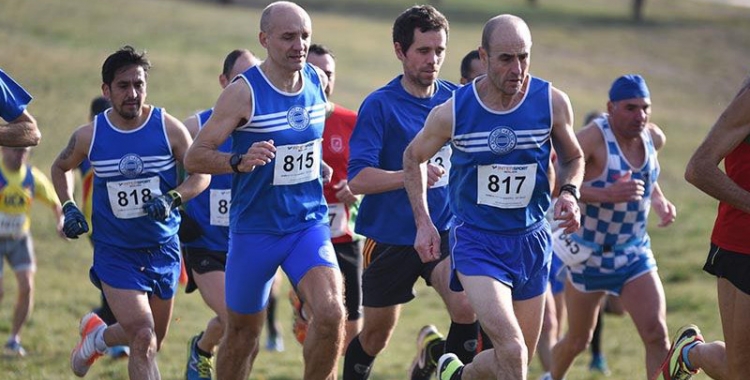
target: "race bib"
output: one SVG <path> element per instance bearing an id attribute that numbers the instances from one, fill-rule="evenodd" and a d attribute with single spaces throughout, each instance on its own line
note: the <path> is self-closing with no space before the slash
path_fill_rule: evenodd
<path id="1" fill-rule="evenodd" d="M 477 203 L 499 208 L 506 209 L 525 208 L 529 204 L 535 187 L 537 164 L 516 165 L 505 165 L 501 164 L 483 165 L 478 166 L 477 191 Z"/>
<path id="2" fill-rule="evenodd" d="M 347 231 L 347 218 L 346 205 L 342 203 L 334 203 L 328 205 L 328 213 L 330 230 L 331 238 L 335 238 L 340 237 L 345 235 Z"/>
<path id="3" fill-rule="evenodd" d="M 317 139 L 303 144 L 293 145 L 276 146 L 276 157 L 274 167 L 273 186 L 287 185 L 292 185 L 307 182 L 316 179 L 320 176 L 321 152 L 321 140 Z"/>
<path id="4" fill-rule="evenodd" d="M 588 246 L 579 243 L 572 239 L 570 235 L 565 234 L 563 229 L 559 229 L 552 233 L 553 247 L 553 252 L 568 266 L 579 264 L 587 260 L 593 254 L 594 249 Z"/>
<path id="5" fill-rule="evenodd" d="M 147 215 L 143 207 L 145 203 L 152 199 L 161 195 L 160 184 L 160 180 L 158 176 L 153 177 L 107 182 L 108 197 L 114 216 L 120 219 L 131 219 Z"/>
<path id="6" fill-rule="evenodd" d="M 445 145 L 427 162 L 441 167 L 445 170 L 445 174 L 434 184 L 429 188 L 435 188 L 442 187 L 448 185 L 449 180 L 449 176 L 451 165 L 450 157 L 452 153 L 452 149 L 449 145 Z"/>
<path id="7" fill-rule="evenodd" d="M 23 228 L 25 224 L 27 218 L 26 214 L 18 214 L 0 213 L 0 236 L 7 237 L 11 237 L 20 236 L 23 232 Z"/>
<path id="8" fill-rule="evenodd" d="M 210 225 L 217 226 L 229 226 L 229 212 L 231 201 L 231 189 L 210 189 L 209 196 L 209 203 Z"/>

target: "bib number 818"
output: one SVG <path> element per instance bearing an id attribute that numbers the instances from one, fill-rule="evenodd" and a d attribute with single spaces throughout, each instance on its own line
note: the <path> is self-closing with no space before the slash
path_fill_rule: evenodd
<path id="1" fill-rule="evenodd" d="M 133 203 L 137 206 L 137 205 L 145 203 L 152 199 L 151 190 L 147 188 L 140 189 L 140 199 L 138 196 L 138 191 L 136 188 L 129 193 L 122 191 L 117 192 L 117 201 L 119 206 L 124 207 L 128 206 L 131 198 Z"/>

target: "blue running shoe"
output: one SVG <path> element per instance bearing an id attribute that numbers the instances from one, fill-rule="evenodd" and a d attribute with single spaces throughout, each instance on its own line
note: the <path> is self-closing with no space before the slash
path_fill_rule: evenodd
<path id="1" fill-rule="evenodd" d="M 123 359 L 128 357 L 129 355 L 130 349 L 129 351 L 129 346 L 125 345 L 116 345 L 118 346 L 109 347 L 106 352 L 107 356 L 108 354 L 111 359 Z"/>
<path id="2" fill-rule="evenodd" d="M 283 352 L 285 348 L 284 349 L 284 344 L 283 337 L 279 335 L 274 335 L 268 334 L 265 348 L 267 351 L 276 352 Z"/>
<path id="3" fill-rule="evenodd" d="M 211 358 L 199 354 L 197 350 L 197 343 L 203 335 L 203 331 L 190 340 L 188 344 L 188 357 L 186 367 L 186 372 L 185 376 L 186 380 L 212 380 L 212 363 Z"/>
<path id="4" fill-rule="evenodd" d="M 26 356 L 26 352 L 19 342 L 12 340 L 14 341 L 8 341 L 4 346 L 4 356 L 9 357 L 22 357 Z"/>
<path id="5" fill-rule="evenodd" d="M 605 356 L 601 354 L 593 355 L 591 361 L 589 365 L 589 370 L 593 372 L 599 372 L 605 376 L 611 376 L 611 371 L 609 370 Z"/>

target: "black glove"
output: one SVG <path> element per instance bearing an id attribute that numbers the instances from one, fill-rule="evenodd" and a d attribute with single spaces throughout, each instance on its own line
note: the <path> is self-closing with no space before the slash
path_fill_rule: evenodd
<path id="1" fill-rule="evenodd" d="M 64 220 L 63 231 L 66 236 L 71 239 L 77 239 L 79 235 L 89 232 L 89 227 L 84 216 L 80 210 L 75 204 L 74 202 L 69 200 L 70 201 L 65 202 L 62 208 L 64 213 Z"/>
<path id="2" fill-rule="evenodd" d="M 153 198 L 144 204 L 144 209 L 151 218 L 160 221 L 165 221 L 169 216 L 172 208 L 180 206 L 182 203 L 181 196 L 176 190 L 171 190 L 164 194 L 154 198 Z"/>

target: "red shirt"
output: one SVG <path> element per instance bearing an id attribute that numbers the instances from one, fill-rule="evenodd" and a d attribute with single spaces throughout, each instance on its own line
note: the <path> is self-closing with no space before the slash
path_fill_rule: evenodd
<path id="1" fill-rule="evenodd" d="M 724 202 L 720 202 L 717 217 L 711 238 L 712 243 L 724 249 L 750 255 L 750 214 L 743 212 Z M 743 141 L 725 158 L 725 170 L 727 175 L 744 190 L 750 191 L 750 143 Z"/>
<path id="2" fill-rule="evenodd" d="M 332 241 L 334 244 L 352 242 L 354 234 L 353 229 L 350 224 L 351 210 L 342 203 L 335 195 L 337 191 L 332 186 L 347 178 L 347 168 L 349 157 L 349 141 L 356 122 L 357 113 L 338 105 L 333 105 L 333 110 L 326 120 L 323 136 L 323 159 L 333 170 L 332 180 L 324 186 L 324 194 L 329 206 L 329 217 Z"/>

